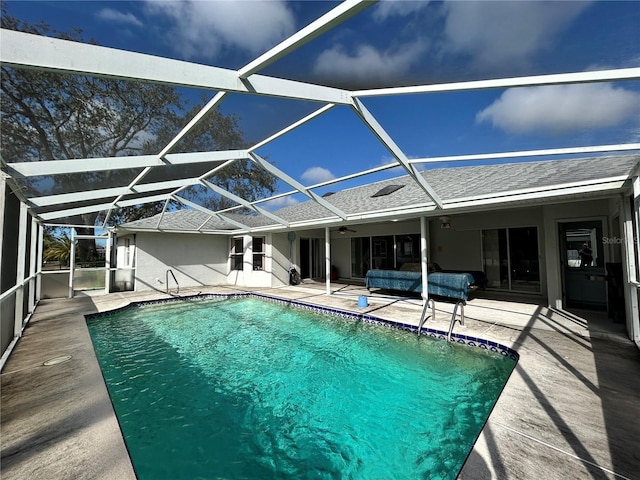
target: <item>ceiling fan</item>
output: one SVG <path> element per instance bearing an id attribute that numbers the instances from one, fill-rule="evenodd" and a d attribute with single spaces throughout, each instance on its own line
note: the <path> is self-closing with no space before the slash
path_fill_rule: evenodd
<path id="1" fill-rule="evenodd" d="M 345 226 L 341 226 L 336 230 L 341 234 L 343 234 L 347 232 L 355 233 L 358 231 L 350 229 Z"/>

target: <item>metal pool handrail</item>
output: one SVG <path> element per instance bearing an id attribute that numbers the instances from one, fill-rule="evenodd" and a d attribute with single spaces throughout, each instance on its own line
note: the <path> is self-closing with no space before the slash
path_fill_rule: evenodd
<path id="1" fill-rule="evenodd" d="M 459 305 L 460 307 L 460 319 L 459 321 L 461 326 L 464 326 L 464 309 L 465 301 L 457 301 L 454 307 L 450 325 L 447 336 L 447 341 L 451 341 L 451 336 L 456 320 L 456 314 Z"/>
<path id="2" fill-rule="evenodd" d="M 417 332 L 418 336 L 421 334 L 421 330 L 424 324 L 429 317 L 427 314 L 427 308 L 431 302 L 432 311 L 431 315 L 432 321 L 435 320 L 435 303 L 432 298 L 428 298 L 425 302 L 422 311 L 418 326 Z"/>
<path id="3" fill-rule="evenodd" d="M 169 272 L 173 278 L 173 279 L 176 284 L 177 289 L 175 294 L 179 294 L 179 284 L 172 270 L 168 269 L 166 272 L 166 277 L 165 281 L 166 287 L 166 293 L 170 294 L 169 289 L 169 285 L 168 281 L 169 277 Z"/>

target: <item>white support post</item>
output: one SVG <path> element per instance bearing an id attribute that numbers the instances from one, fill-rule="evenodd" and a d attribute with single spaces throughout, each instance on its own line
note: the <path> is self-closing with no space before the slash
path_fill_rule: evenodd
<path id="1" fill-rule="evenodd" d="M 640 225 L 640 179 L 637 177 L 633 177 L 633 212 L 630 212 L 630 206 L 627 202 L 623 202 L 624 214 L 624 229 L 627 257 L 627 266 L 629 273 L 629 282 L 627 282 L 627 287 L 628 307 L 626 325 L 629 338 L 635 342 L 640 348 L 640 315 L 638 301 L 638 292 L 637 263 L 640 258 L 640 243 L 637 238 L 634 238 L 634 231 L 633 224 L 635 223 L 637 229 Z"/>
<path id="2" fill-rule="evenodd" d="M 0 232 L 4 232 L 4 223 L 6 205 L 5 201 L 6 189 L 6 184 L 5 177 L 0 174 Z M 3 261 L 2 255 L 3 247 L 3 235 L 0 234 L 0 272 L 3 266 L 2 260 Z"/>
<path id="3" fill-rule="evenodd" d="M 35 295 L 36 302 L 39 302 L 41 298 L 42 278 L 43 257 L 44 255 L 43 249 L 44 245 L 44 226 L 38 222 L 38 248 L 37 265 L 36 292 L 36 297 Z"/>
<path id="4" fill-rule="evenodd" d="M 330 236 L 330 232 L 329 227 L 325 227 L 325 254 L 326 288 L 326 295 L 331 295 L 331 259 Z"/>
<path id="5" fill-rule="evenodd" d="M 421 295 L 424 302 L 426 303 L 428 296 L 428 230 L 427 219 L 423 215 L 420 219 L 421 247 L 421 259 L 422 293 Z"/>
<path id="6" fill-rule="evenodd" d="M 28 308 L 30 313 L 32 312 L 35 306 L 36 276 L 36 260 L 38 241 L 38 223 L 36 219 L 32 217 L 30 240 L 31 246 L 29 266 L 29 276 L 32 280 L 29 280 L 29 297 Z"/>
<path id="7" fill-rule="evenodd" d="M 16 291 L 15 302 L 14 336 L 17 337 L 21 336 L 24 313 L 23 302 L 24 304 L 24 287 L 25 271 L 27 232 L 27 225 L 28 209 L 27 205 L 21 202 L 20 205 L 18 241 L 17 269 L 16 276 L 16 284 L 18 288 Z"/>
<path id="8" fill-rule="evenodd" d="M 109 294 L 111 286 L 111 255 L 112 233 L 113 232 L 109 231 L 105 250 L 105 294 Z"/>
<path id="9" fill-rule="evenodd" d="M 68 293 L 69 298 L 74 298 L 74 280 L 75 258 L 75 230 L 71 228 L 71 248 L 69 262 L 70 271 L 69 274 L 69 283 L 68 281 L 69 289 L 69 295 Z"/>

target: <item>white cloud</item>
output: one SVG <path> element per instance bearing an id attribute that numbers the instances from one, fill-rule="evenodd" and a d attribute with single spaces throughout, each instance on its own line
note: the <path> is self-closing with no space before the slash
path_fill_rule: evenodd
<path id="1" fill-rule="evenodd" d="M 174 24 L 167 36 L 172 46 L 186 58 L 192 58 L 197 55 L 212 58 L 222 49 L 226 47 L 239 48 L 254 54 L 261 53 L 279 42 L 295 31 L 294 15 L 285 2 L 280 0 L 262 1 L 181 1 L 147 0 L 147 8 L 150 13 L 167 16 Z"/>
<path id="2" fill-rule="evenodd" d="M 143 23 L 136 17 L 131 13 L 125 13 L 109 8 L 104 8 L 97 12 L 96 16 L 101 19 L 105 21 L 142 27 Z"/>
<path id="3" fill-rule="evenodd" d="M 312 183 L 319 183 L 335 179 L 335 175 L 330 171 L 322 167 L 312 167 L 304 171 L 301 177 L 304 181 Z"/>
<path id="4" fill-rule="evenodd" d="M 419 10 L 427 6 L 429 2 L 427 1 L 417 1 L 395 0 L 382 0 L 373 8 L 372 17 L 376 21 L 381 22 L 393 16 L 409 16 L 414 14 Z"/>
<path id="5" fill-rule="evenodd" d="M 288 197 L 283 197 L 272 200 L 265 202 L 261 205 L 268 210 L 274 210 L 290 206 L 295 205 L 299 203 L 299 201 L 293 197 L 287 196 Z"/>
<path id="6" fill-rule="evenodd" d="M 615 87 L 610 84 L 586 84 L 582 85 L 565 85 L 538 87 L 516 88 L 508 90 L 495 102 L 477 114 L 476 119 L 478 123 L 489 122 L 494 126 L 511 133 L 531 133 L 535 132 L 558 133 L 594 128 L 602 128 L 618 125 L 640 111 L 640 93 Z"/>
<path id="7" fill-rule="evenodd" d="M 419 40 L 411 44 L 405 44 L 395 49 L 382 52 L 369 45 L 360 45 L 353 52 L 349 52 L 341 45 L 337 45 L 332 48 L 321 53 L 317 59 L 313 69 L 316 74 L 325 75 L 347 79 L 353 81 L 393 79 L 409 71 L 410 67 L 415 63 L 426 50 L 426 42 Z"/>
<path id="8" fill-rule="evenodd" d="M 448 43 L 445 50 L 472 55 L 474 63 L 487 66 L 498 66 L 506 62 L 522 63 L 527 61 L 531 55 L 542 49 L 551 47 L 554 36 L 569 26 L 572 22 L 592 2 L 582 1 L 560 2 L 518 1 L 474 2 L 452 1 L 447 3 L 447 15 L 445 27 L 445 34 Z"/>

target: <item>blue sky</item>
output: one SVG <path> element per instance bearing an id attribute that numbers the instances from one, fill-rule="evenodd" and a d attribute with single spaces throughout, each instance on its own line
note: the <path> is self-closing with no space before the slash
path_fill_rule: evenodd
<path id="1" fill-rule="evenodd" d="M 438 83 L 640 66 L 640 2 L 541 1 L 445 2 L 382 1 L 259 73 L 351 89 Z M 363 99 L 365 104 L 409 158 L 636 142 L 640 141 L 640 82 L 632 82 L 463 92 Z M 7 1 L 9 14 L 30 22 L 44 21 L 61 32 L 79 28 L 86 39 L 93 38 L 101 45 L 237 69 L 338 4 L 326 1 L 192 1 L 142 0 L 138 1 Z M 259 153 L 306 185 L 389 163 L 393 159 L 348 107 L 338 107 L 292 133 L 260 149 Z M 222 111 L 237 114 L 247 139 L 257 142 L 319 107 L 312 103 L 231 95 L 221 106 Z M 367 182 L 403 173 L 395 171 L 366 178 Z M 345 182 L 322 191 L 351 187 L 355 182 Z M 185 91 L 185 95 L 197 98 L 202 92 Z"/>

